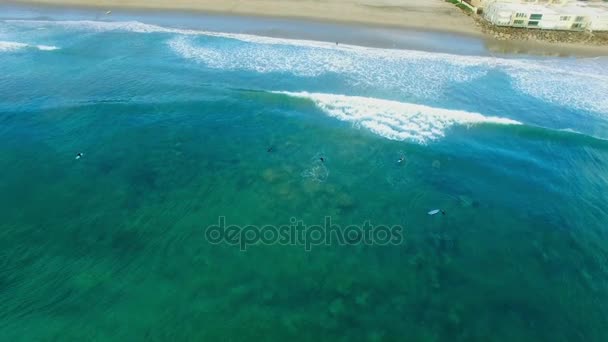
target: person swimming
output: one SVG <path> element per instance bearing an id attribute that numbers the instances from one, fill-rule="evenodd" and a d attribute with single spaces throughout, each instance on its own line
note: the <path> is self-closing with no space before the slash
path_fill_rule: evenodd
<path id="1" fill-rule="evenodd" d="M 323 164 L 325 161 L 324 157 L 320 157 L 319 159 Z"/>
<path id="2" fill-rule="evenodd" d="M 84 154 L 80 152 L 78 153 L 77 154 L 75 158 L 77 160 L 83 157 L 84 155 Z"/>
<path id="3" fill-rule="evenodd" d="M 272 146 L 268 148 L 267 151 L 267 152 L 271 153 L 269 152 L 273 152 L 274 148 L 273 146 Z"/>

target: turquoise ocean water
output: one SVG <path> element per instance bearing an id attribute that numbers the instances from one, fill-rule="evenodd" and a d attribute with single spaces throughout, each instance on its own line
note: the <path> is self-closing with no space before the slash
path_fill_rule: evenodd
<path id="1" fill-rule="evenodd" d="M 608 59 L 499 56 L 360 47 L 354 45 L 188 29 L 139 21 L 69 20 L 40 17 L 31 19 L 2 19 L 0 27 L 0 341 L 316 340 L 423 341 L 607 341 L 608 333 Z M 284 225 L 294 218 L 308 224 L 321 224 L 327 215 L 339 226 L 370 223 L 403 226 L 403 243 L 391 246 L 347 245 L 317 246 L 307 253 L 302 246 L 256 245 L 243 252 L 228 244 L 213 245 L 205 239 L 205 229 L 221 216 L 231 224 Z M 446 211 L 446 215 L 427 216 L 435 207 Z"/>

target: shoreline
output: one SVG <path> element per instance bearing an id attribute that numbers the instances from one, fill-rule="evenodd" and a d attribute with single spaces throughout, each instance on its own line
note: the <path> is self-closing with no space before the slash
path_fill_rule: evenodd
<path id="1" fill-rule="evenodd" d="M 241 11 L 231 11 L 191 9 L 167 5 L 161 8 L 153 6 L 157 1 L 142 7 L 134 5 L 140 0 L 127 0 L 126 4 L 115 5 L 110 9 L 103 3 L 116 0 L 102 0 L 102 4 L 90 4 L 83 0 L 12 0 L 0 6 L 13 7 L 33 13 L 37 11 L 56 11 L 60 13 L 78 11 L 91 15 L 95 13 L 97 20 L 102 19 L 108 9 L 113 12 L 106 18 L 112 20 L 125 16 L 132 20 L 147 19 L 152 16 L 165 16 L 172 17 L 189 16 L 192 24 L 198 25 L 209 19 L 232 21 L 238 29 L 239 21 L 259 22 L 256 29 L 244 33 L 280 38 L 303 39 L 326 41 L 340 41 L 349 44 L 383 48 L 414 49 L 433 52 L 444 52 L 460 54 L 477 54 L 484 50 L 482 54 L 492 55 L 497 54 L 507 56 L 527 55 L 565 57 L 601 57 L 608 56 L 608 46 L 589 45 L 577 43 L 552 43 L 540 40 L 497 39 L 491 35 L 482 32 L 475 20 L 450 3 L 443 2 L 448 8 L 452 7 L 463 19 L 468 20 L 470 25 L 456 29 L 448 24 L 431 28 L 421 25 L 422 21 L 417 21 L 399 24 L 390 22 L 376 23 L 369 20 L 348 20 L 354 18 L 346 17 L 338 21 L 334 18 L 291 16 L 284 13 L 280 15 L 265 13 L 245 13 Z M 267 29 L 261 23 L 282 23 L 285 27 L 289 21 L 302 26 L 289 32 L 275 28 L 270 24 Z M 445 48 L 441 45 L 453 45 L 452 40 L 460 41 L 463 52 L 454 47 Z M 237 33 L 242 31 L 234 30 L 232 26 L 222 29 Z M 324 29 L 327 31 L 311 34 L 307 31 L 320 31 Z M 465 43 L 478 46 L 463 48 Z M 264 2 L 274 2 L 277 0 L 267 0 Z M 344 31 L 339 34 L 332 31 Z"/>
<path id="2" fill-rule="evenodd" d="M 11 5 L 60 7 L 67 8 L 96 9 L 104 12 L 110 10 L 114 12 L 118 10 L 169 11 L 190 11 L 206 14 L 241 16 L 252 16 L 262 18 L 278 18 L 304 20 L 308 21 L 418 30 L 443 33 L 452 33 L 476 37 L 485 36 L 476 27 L 473 19 L 462 14 L 461 10 L 442 0 L 434 0 L 430 3 L 421 5 L 414 0 L 362 0 L 358 2 L 354 0 L 331 0 L 322 2 L 311 0 L 258 0 L 253 2 L 234 0 L 224 0 L 220 2 L 212 0 L 174 0 L 170 2 L 162 0 L 101 0 L 90 3 L 86 0 L 10 0 L 5 3 Z"/>

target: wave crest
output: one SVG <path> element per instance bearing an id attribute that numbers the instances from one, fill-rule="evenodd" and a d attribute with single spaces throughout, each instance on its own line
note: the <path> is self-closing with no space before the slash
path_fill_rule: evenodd
<path id="1" fill-rule="evenodd" d="M 4 41 L 0 41 L 0 52 L 13 52 L 29 48 L 33 48 L 42 51 L 51 51 L 59 49 L 59 48 L 55 46 L 43 45 L 32 45 L 18 42 Z"/>
<path id="2" fill-rule="evenodd" d="M 413 94 L 417 97 L 428 98 L 440 95 L 447 86 L 455 82 L 468 82 L 480 77 L 493 70 L 501 71 L 511 78 L 514 89 L 544 101 L 566 107 L 608 114 L 608 71 L 605 60 L 599 59 L 574 60 L 570 59 L 519 59 L 482 56 L 468 56 L 407 50 L 383 49 L 315 41 L 267 37 L 244 34 L 215 32 L 165 27 L 133 21 L 122 22 L 80 21 L 9 20 L 4 21 L 15 25 L 40 27 L 57 26 L 66 29 L 83 30 L 96 32 L 119 31 L 142 33 L 166 33 L 178 35 L 169 41 L 169 45 L 178 55 L 205 63 L 211 67 L 219 68 L 252 70 L 260 72 L 291 72 L 296 75 L 313 77 L 326 73 L 339 73 L 346 76 L 353 85 L 367 89 L 380 87 L 393 92 Z M 231 39 L 254 44 L 231 44 L 227 46 L 206 43 L 201 46 L 197 40 L 189 37 L 201 36 Z"/>
<path id="3" fill-rule="evenodd" d="M 388 139 L 397 140 L 408 140 L 424 144 L 430 141 L 443 137 L 447 129 L 454 125 L 470 125 L 488 123 L 493 124 L 518 125 L 522 123 L 511 119 L 489 116 L 471 112 L 438 108 L 415 104 L 372 98 L 318 93 L 298 92 L 273 92 L 293 97 L 308 99 L 327 114 L 340 120 L 354 123 Z"/>

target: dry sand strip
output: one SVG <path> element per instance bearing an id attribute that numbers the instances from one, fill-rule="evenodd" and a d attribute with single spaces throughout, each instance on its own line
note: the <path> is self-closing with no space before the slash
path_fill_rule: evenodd
<path id="1" fill-rule="evenodd" d="M 23 3 L 53 5 L 88 6 L 111 10 L 123 8 L 194 10 L 217 13 L 298 18 L 337 22 L 390 26 L 474 35 L 481 35 L 471 18 L 463 14 L 459 9 L 443 0 L 13 0 L 12 3 Z"/>

